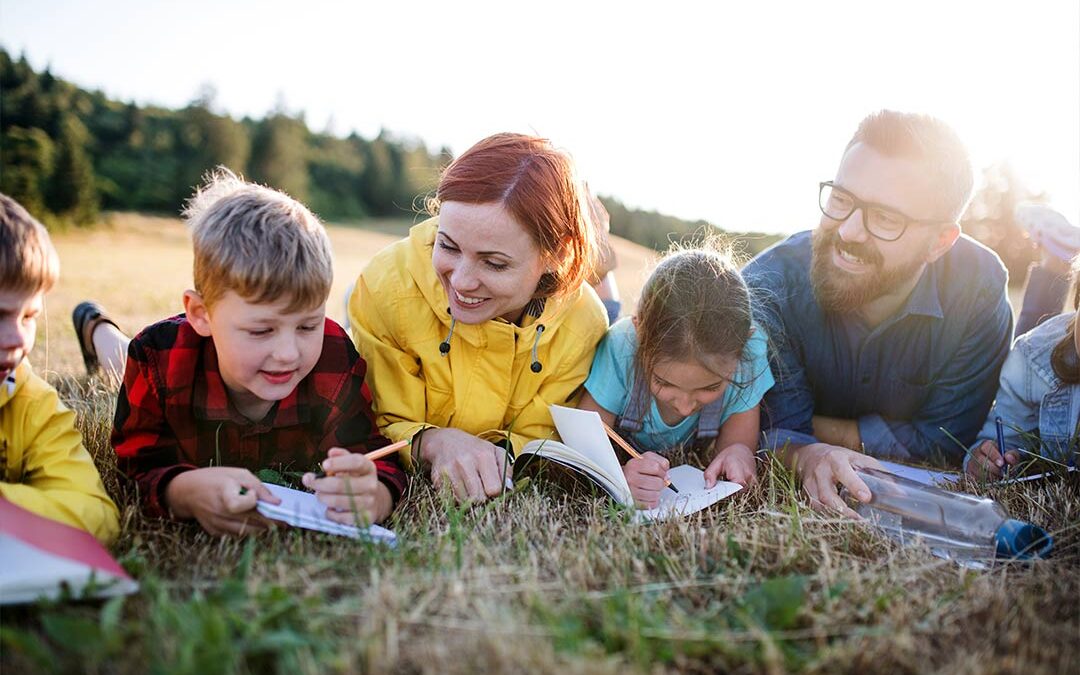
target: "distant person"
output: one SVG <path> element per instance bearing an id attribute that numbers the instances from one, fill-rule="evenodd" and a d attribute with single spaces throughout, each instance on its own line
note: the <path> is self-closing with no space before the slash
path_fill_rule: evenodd
<path id="1" fill-rule="evenodd" d="M 618 287 L 614 272 L 618 263 L 616 254 L 610 238 L 610 215 L 600 200 L 586 185 L 585 188 L 589 214 L 598 235 L 597 243 L 598 257 L 595 273 L 590 276 L 589 282 L 604 305 L 607 315 L 609 325 L 615 323 L 621 312 L 621 301 Z"/>
<path id="2" fill-rule="evenodd" d="M 221 169 L 194 196 L 184 212 L 194 240 L 194 289 L 183 292 L 185 313 L 151 325 L 129 341 L 99 307 L 87 302 L 75 309 L 75 328 L 90 363 L 101 353 L 115 354 L 128 342 L 112 436 L 120 467 L 138 486 L 142 502 L 149 514 L 195 520 L 211 535 L 242 535 L 273 525 L 256 511 L 256 501 L 280 502 L 252 472 L 266 467 L 307 472 L 302 480 L 328 508 L 327 518 L 343 523 L 385 520 L 406 487 L 406 477 L 396 458 L 371 462 L 362 453 L 387 444 L 377 429 L 364 382 L 365 366 L 345 332 L 324 314 L 333 276 L 329 241 L 323 226 L 306 207 L 280 192 L 244 181 Z M 317 479 L 310 471 L 319 466 L 328 476 Z"/>
<path id="3" fill-rule="evenodd" d="M 59 279 L 59 260 L 45 228 L 14 200 L 0 193 L 0 384 L 0 497 L 37 514 L 89 532 L 105 544 L 111 543 L 119 533 L 118 510 L 103 487 L 100 475 L 75 425 L 76 415 L 61 402 L 56 390 L 33 372 L 28 357 L 34 345 L 38 318 L 43 310 L 44 296 Z"/>
<path id="4" fill-rule="evenodd" d="M 755 257 L 743 274 L 762 299 L 760 319 L 768 331 L 778 360 L 773 371 L 778 383 L 765 397 L 762 419 L 769 445 L 798 474 L 812 501 L 849 513 L 835 487 L 840 482 L 863 502 L 871 496 L 853 468 L 878 465 L 875 457 L 959 467 L 992 402 L 999 372 L 1011 339 L 1012 316 L 1006 295 L 1006 271 L 995 253 L 960 233 L 958 220 L 970 198 L 973 180 L 968 154 L 956 134 L 942 122 L 930 116 L 884 111 L 866 117 L 848 144 L 834 179 L 819 184 L 821 219 L 816 231 L 798 233 Z"/>
<path id="5" fill-rule="evenodd" d="M 597 350 L 579 407 L 598 412 L 602 418 L 643 455 L 628 460 L 622 468 L 636 502 L 654 509 L 665 486 L 669 463 L 665 456 L 673 449 L 698 443 L 710 446 L 711 461 L 705 472 L 706 487 L 712 487 L 720 476 L 746 486 L 755 479 L 760 417 L 758 402 L 774 382 L 767 360 L 767 338 L 762 328 L 753 321 L 749 291 L 729 253 L 708 246 L 674 251 L 661 260 L 644 285 L 636 314 L 611 326 Z"/>
<path id="6" fill-rule="evenodd" d="M 555 434 L 549 404 L 576 406 L 596 345 L 607 327 L 603 307 L 586 283 L 596 259 L 596 232 L 582 210 L 581 188 L 571 158 L 543 138 L 505 133 L 484 138 L 446 168 L 429 209 L 434 217 L 411 228 L 409 236 L 378 253 L 358 278 L 349 306 L 353 337 L 369 365 L 368 378 L 381 431 L 393 440 L 413 440 L 403 459 L 430 474 L 435 484 L 448 484 L 459 500 L 483 500 L 503 491 L 512 457 L 527 441 Z"/>

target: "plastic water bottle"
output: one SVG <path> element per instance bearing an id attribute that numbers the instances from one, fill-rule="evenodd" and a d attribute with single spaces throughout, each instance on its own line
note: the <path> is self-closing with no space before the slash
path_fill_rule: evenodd
<path id="1" fill-rule="evenodd" d="M 938 557 L 955 560 L 966 566 L 981 567 L 995 558 L 1019 559 L 1023 560 L 1046 557 L 1052 548 L 1052 537 L 1042 529 L 1029 523 L 1009 518 L 1002 506 L 992 499 L 944 490 L 876 469 L 860 468 L 856 471 L 872 493 L 869 503 L 860 502 L 843 490 L 842 495 L 858 514 L 904 545 L 920 540 Z"/>

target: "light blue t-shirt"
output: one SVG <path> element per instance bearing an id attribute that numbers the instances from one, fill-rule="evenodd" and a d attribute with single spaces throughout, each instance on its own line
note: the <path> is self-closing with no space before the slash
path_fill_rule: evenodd
<path id="1" fill-rule="evenodd" d="M 633 385 L 633 359 L 637 346 L 636 329 L 630 319 L 623 319 L 611 326 L 597 348 L 585 388 L 601 407 L 617 416 L 622 415 L 630 403 Z M 774 379 L 767 361 L 767 336 L 759 324 L 753 323 L 753 332 L 744 350 L 742 359 L 730 384 L 724 392 L 721 425 L 733 414 L 747 411 L 758 404 L 767 390 L 773 386 Z M 631 436 L 632 444 L 641 451 L 653 451 L 661 454 L 690 440 L 695 434 L 700 413 L 695 413 L 674 426 L 666 424 L 658 411 L 655 399 L 650 395 L 648 411 L 641 431 Z"/>

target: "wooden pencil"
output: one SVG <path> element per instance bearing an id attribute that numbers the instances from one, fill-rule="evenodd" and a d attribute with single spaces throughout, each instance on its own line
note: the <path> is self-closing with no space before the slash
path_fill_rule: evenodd
<path id="1" fill-rule="evenodd" d="M 605 431 L 609 438 L 632 457 L 639 459 L 642 455 L 638 452 L 616 433 L 612 428 L 602 421 Z M 669 480 L 665 478 L 665 486 L 670 488 L 674 493 L 679 493 L 677 487 Z"/>
<path id="2" fill-rule="evenodd" d="M 365 457 L 372 461 L 378 460 L 401 450 L 410 444 L 410 439 L 406 439 L 388 445 L 373 451 L 369 453 L 365 453 Z M 333 472 L 325 472 L 320 470 L 315 472 L 316 479 L 335 475 Z"/>

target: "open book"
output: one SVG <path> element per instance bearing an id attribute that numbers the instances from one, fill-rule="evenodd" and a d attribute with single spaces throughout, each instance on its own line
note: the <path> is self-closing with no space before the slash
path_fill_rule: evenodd
<path id="1" fill-rule="evenodd" d="M 257 510 L 265 517 L 286 523 L 292 526 L 357 539 L 365 539 L 393 547 L 396 543 L 396 536 L 393 531 L 375 524 L 364 527 L 342 524 L 331 520 L 326 517 L 327 506 L 319 501 L 315 494 L 272 484 L 266 484 L 267 488 L 283 501 L 276 505 L 261 501 L 257 502 Z"/>
<path id="2" fill-rule="evenodd" d="M 26 603 L 41 599 L 56 599 L 66 594 L 73 599 L 108 597 L 137 592 L 138 586 L 94 536 L 84 531 L 34 513 L 0 497 L 0 604 Z"/>
<path id="3" fill-rule="evenodd" d="M 539 458 L 582 474 L 606 492 L 618 503 L 633 509 L 634 501 L 617 456 L 606 434 L 600 416 L 595 412 L 550 405 L 550 410 L 562 441 L 542 440 L 531 441 L 524 446 L 515 462 L 515 468 Z M 662 491 L 658 507 L 650 510 L 638 510 L 634 518 L 639 521 L 649 521 L 662 519 L 677 515 L 688 515 L 701 510 L 740 490 L 741 486 L 737 483 L 720 481 L 711 489 L 706 489 L 703 472 L 687 464 L 670 469 L 668 479 L 678 488 L 679 494 L 667 488 Z"/>

